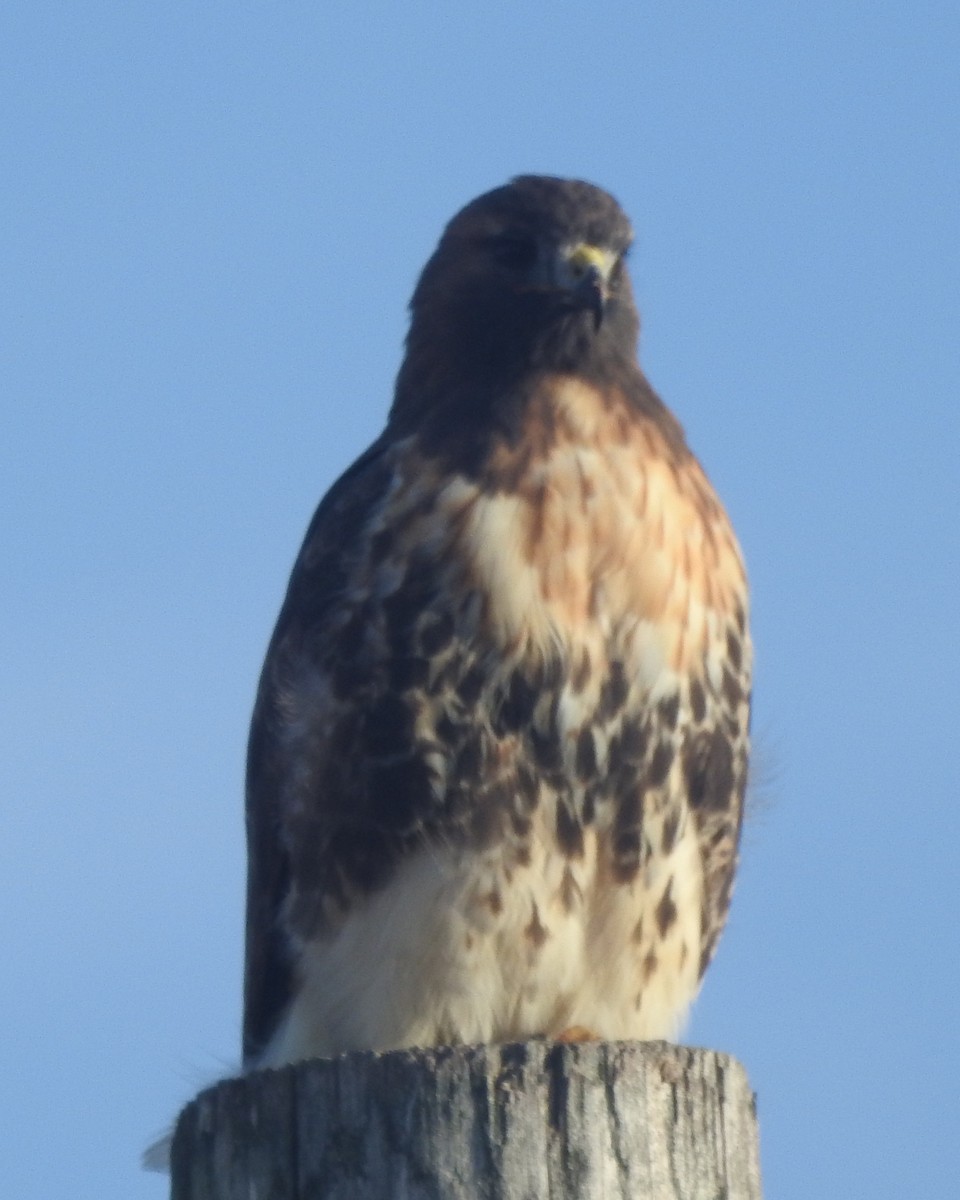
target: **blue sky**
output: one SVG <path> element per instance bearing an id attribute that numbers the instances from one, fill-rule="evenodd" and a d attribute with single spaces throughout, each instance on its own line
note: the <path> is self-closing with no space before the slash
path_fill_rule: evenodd
<path id="1" fill-rule="evenodd" d="M 4 514 L 0 563 L 0 938 L 5 966 L 0 976 L 0 1150 L 7 1196 L 160 1200 L 167 1184 L 137 1170 L 139 1149 L 195 1090 L 237 1061 L 244 863 L 241 800 L 244 741 L 258 670 L 296 548 L 320 494 L 379 430 L 389 403 L 412 285 L 443 224 L 465 200 L 521 171 L 579 175 L 610 188 L 631 214 L 638 234 L 632 265 L 643 319 L 641 362 L 678 415 L 734 518 L 752 572 L 759 786 L 731 922 L 693 1018 L 688 1040 L 737 1053 L 758 1090 L 766 1193 L 772 1199 L 949 1195 L 960 1177 L 957 866 L 960 831 L 957 706 L 960 557 L 960 153 L 960 19 L 953 4 L 504 4 L 28 3 L 13 1 L 0 14 L 0 502 Z"/>

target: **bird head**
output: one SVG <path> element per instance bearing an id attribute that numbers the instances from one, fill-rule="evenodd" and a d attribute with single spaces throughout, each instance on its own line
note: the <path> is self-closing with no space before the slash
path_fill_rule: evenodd
<path id="1" fill-rule="evenodd" d="M 452 219 L 423 271 L 412 300 L 408 353 L 422 377 L 456 379 L 457 373 L 502 384 L 536 371 L 566 371 L 602 376 L 635 361 L 638 320 L 624 261 L 632 239 L 629 222 L 612 195 L 586 182 L 539 176 L 523 176 L 472 201 Z"/>

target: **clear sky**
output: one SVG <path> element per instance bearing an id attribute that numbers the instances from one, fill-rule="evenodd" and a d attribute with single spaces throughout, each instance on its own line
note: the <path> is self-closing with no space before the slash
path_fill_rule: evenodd
<path id="1" fill-rule="evenodd" d="M 467 199 L 521 171 L 579 175 L 612 189 L 634 220 L 642 363 L 679 418 L 734 517 L 753 582 L 759 780 L 732 918 L 688 1032 L 689 1040 L 736 1053 L 758 1089 L 767 1198 L 950 1196 L 960 1177 L 960 935 L 958 931 L 960 595 L 960 22 L 955 3 L 497 3 L 9 2 L 0 13 L 0 706 L 0 1041 L 2 1194 L 22 1200 L 161 1200 L 167 1182 L 138 1172 L 138 1152 L 199 1086 L 238 1059 L 244 865 L 241 802 L 244 741 L 259 665 L 303 531 L 320 495 L 382 426 L 401 349 L 408 294 L 445 221 Z"/>

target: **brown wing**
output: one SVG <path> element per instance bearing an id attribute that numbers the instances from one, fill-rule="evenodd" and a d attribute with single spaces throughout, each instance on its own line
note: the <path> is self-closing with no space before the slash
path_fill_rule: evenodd
<path id="1" fill-rule="evenodd" d="M 704 880 L 701 920 L 701 939 L 699 973 L 702 978 L 714 952 L 729 910 L 734 881 L 743 816 L 749 753 L 751 649 L 743 608 L 731 616 L 724 631 L 725 653 L 688 681 L 680 759 L 686 802 L 698 832 Z"/>
<path id="2" fill-rule="evenodd" d="M 413 441 L 382 440 L 341 479 L 323 501 L 306 536 L 266 658 L 251 729 L 247 777 L 248 881 L 244 1056 L 249 1064 L 262 1052 L 297 989 L 297 945 L 336 926 L 357 899 L 383 886 L 403 853 L 431 834 L 451 841 L 467 831 L 482 839 L 488 833 L 477 827 L 508 803 L 521 804 L 532 783 L 513 764 L 509 787 L 500 780 L 506 765 L 494 761 L 490 737 L 482 738 L 472 714 L 497 662 L 496 649 L 480 634 L 477 595 L 465 582 L 462 561 L 451 548 L 457 525 L 456 505 L 437 500 L 449 479 L 416 453 Z M 504 697 L 505 720 L 518 697 Z"/>
<path id="3" fill-rule="evenodd" d="M 323 799 L 316 782 L 327 766 L 328 749 L 324 732 L 329 720 L 339 652 L 352 613 L 358 614 L 364 600 L 355 594 L 369 546 L 371 526 L 389 491 L 393 473 L 385 445 L 377 443 L 340 478 L 317 509 L 298 558 L 263 666 L 248 744 L 246 798 L 248 859 L 244 1028 L 243 1049 L 245 1064 L 254 1060 L 266 1044 L 294 991 L 294 951 L 284 917 L 294 878 L 293 846 L 288 831 L 290 813 L 311 812 L 323 839 L 330 836 L 316 805 Z"/>

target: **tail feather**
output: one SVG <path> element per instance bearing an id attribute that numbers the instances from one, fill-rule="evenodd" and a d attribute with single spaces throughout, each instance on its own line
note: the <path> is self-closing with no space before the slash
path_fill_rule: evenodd
<path id="1" fill-rule="evenodd" d="M 174 1130 L 170 1129 L 159 1138 L 148 1146 L 142 1154 L 141 1163 L 144 1170 L 161 1173 L 168 1173 L 170 1169 L 170 1156 Z"/>

